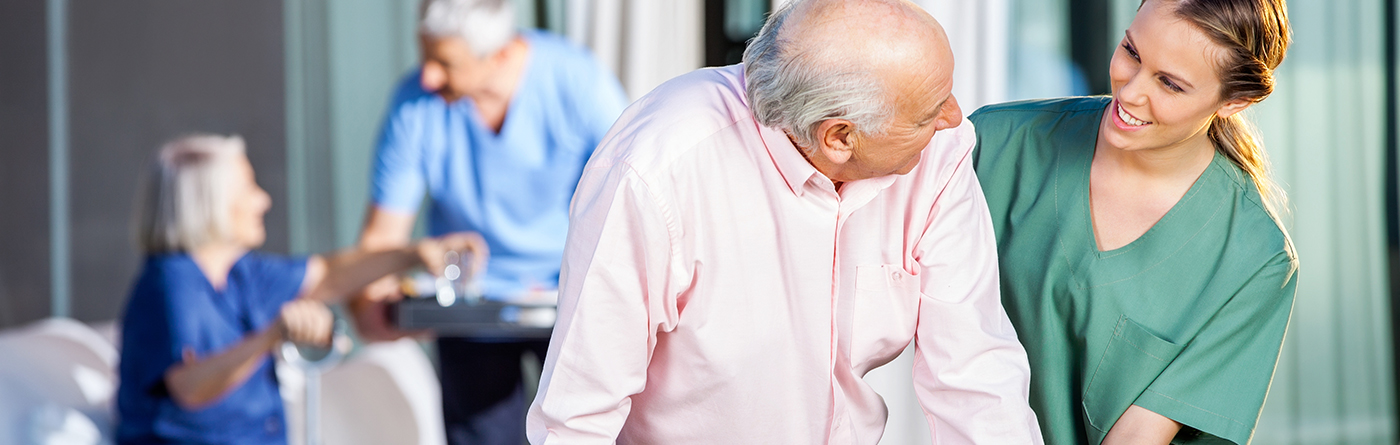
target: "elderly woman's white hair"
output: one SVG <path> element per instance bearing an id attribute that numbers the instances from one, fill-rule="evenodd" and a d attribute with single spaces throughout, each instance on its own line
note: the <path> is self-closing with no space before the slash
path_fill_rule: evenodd
<path id="1" fill-rule="evenodd" d="M 817 129 L 821 122 L 830 119 L 844 119 L 853 123 L 857 134 L 879 136 L 885 133 L 892 111 L 882 79 L 858 64 L 842 63 L 842 55 L 831 49 L 813 49 L 781 36 L 784 24 L 791 13 L 803 1 L 790 1 L 771 14 L 759 33 L 745 50 L 742 59 L 745 65 L 746 95 L 759 124 L 784 130 L 805 150 L 815 150 L 818 145 Z"/>
<path id="2" fill-rule="evenodd" d="M 485 57 L 503 48 L 516 34 L 514 8 L 510 0 L 424 0 L 419 32 L 433 38 L 460 37 L 469 45 L 477 57 Z"/>
<path id="3" fill-rule="evenodd" d="M 208 243 L 232 238 L 230 215 L 232 192 L 230 187 L 237 160 L 245 155 L 245 143 L 241 137 L 198 134 L 179 138 L 165 144 L 159 151 L 148 175 L 137 213 L 137 239 L 142 250 L 148 254 L 192 250 Z"/>

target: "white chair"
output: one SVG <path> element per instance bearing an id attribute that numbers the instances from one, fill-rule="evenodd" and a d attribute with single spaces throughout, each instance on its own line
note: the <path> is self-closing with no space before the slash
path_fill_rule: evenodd
<path id="1" fill-rule="evenodd" d="M 52 318 L 0 333 L 0 444 L 103 444 L 112 442 L 114 431 L 114 399 L 117 382 L 115 368 L 118 357 L 117 349 L 98 333 L 80 322 L 64 318 Z"/>
<path id="2" fill-rule="evenodd" d="M 325 372 L 321 378 L 321 435 L 326 445 L 362 445 L 397 444 L 442 445 L 446 443 L 442 418 L 440 386 L 433 366 L 418 343 L 410 339 L 366 345 L 343 363 Z M 304 437 L 304 377 L 293 367 L 279 363 L 278 372 L 287 411 L 291 444 L 300 444 Z"/>

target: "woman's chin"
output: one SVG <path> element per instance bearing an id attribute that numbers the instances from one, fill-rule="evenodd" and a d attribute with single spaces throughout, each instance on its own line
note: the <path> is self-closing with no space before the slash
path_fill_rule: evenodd
<path id="1" fill-rule="evenodd" d="M 265 232 L 260 232 L 255 234 L 248 234 L 242 237 L 242 241 L 240 244 L 244 247 L 250 250 L 254 250 L 262 247 L 266 240 Z"/>

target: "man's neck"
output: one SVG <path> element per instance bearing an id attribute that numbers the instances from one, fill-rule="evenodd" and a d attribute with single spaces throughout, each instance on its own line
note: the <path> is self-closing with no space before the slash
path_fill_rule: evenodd
<path id="1" fill-rule="evenodd" d="M 815 150 L 809 150 L 801 145 L 789 134 L 784 131 L 785 136 L 788 138 L 792 145 L 806 161 L 831 182 L 838 193 L 840 192 L 842 185 L 846 182 L 833 179 L 834 168 L 831 166 L 824 167 L 822 162 L 814 161 L 812 154 Z"/>
<path id="2" fill-rule="evenodd" d="M 517 37 L 501 50 L 504 58 L 500 68 L 494 75 L 489 84 L 481 91 L 476 94 L 469 94 L 486 126 L 499 133 L 509 110 L 509 103 L 521 83 L 530 50 L 528 44 L 523 38 Z"/>

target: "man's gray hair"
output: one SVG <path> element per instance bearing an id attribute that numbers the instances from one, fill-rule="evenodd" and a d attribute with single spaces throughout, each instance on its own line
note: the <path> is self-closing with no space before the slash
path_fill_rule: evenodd
<path id="1" fill-rule="evenodd" d="M 245 143 L 241 137 L 197 134 L 170 141 L 160 149 L 146 179 L 137 214 L 137 238 L 140 246 L 146 254 L 188 251 L 212 242 L 231 239 L 230 214 L 233 196 L 231 188 L 235 163 L 245 152 Z"/>
<path id="2" fill-rule="evenodd" d="M 803 1 L 793 0 L 772 13 L 758 34 L 745 50 L 742 59 L 745 65 L 746 94 L 754 114 L 760 124 L 784 130 L 807 150 L 814 150 L 818 145 L 817 127 L 827 119 L 844 119 L 853 123 L 858 135 L 884 135 L 892 110 L 883 81 L 874 73 L 856 63 L 846 63 L 839 50 L 827 48 L 802 48 L 803 43 L 781 37 L 783 27 L 789 15 Z"/>
<path id="3" fill-rule="evenodd" d="M 486 57 L 503 48 L 516 34 L 515 13 L 513 5 L 510 0 L 424 0 L 419 32 L 433 38 L 459 37 L 468 44 L 477 57 Z"/>

